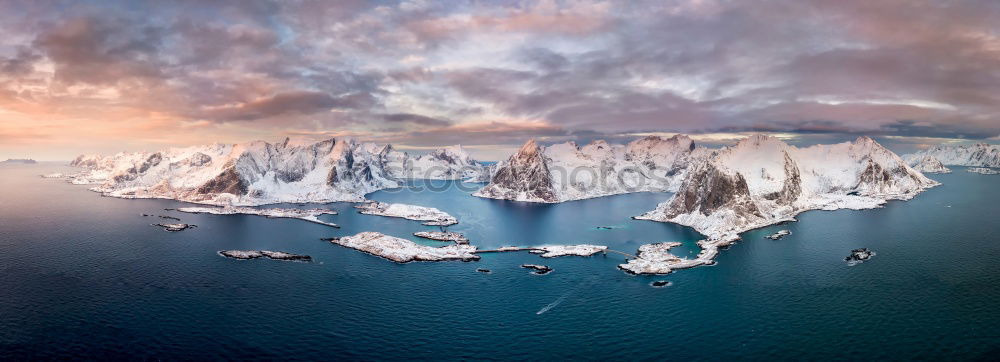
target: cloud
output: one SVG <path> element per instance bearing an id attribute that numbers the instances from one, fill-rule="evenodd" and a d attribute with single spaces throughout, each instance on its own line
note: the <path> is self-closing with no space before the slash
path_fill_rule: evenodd
<path id="1" fill-rule="evenodd" d="M 289 114 L 301 114 L 305 115 L 329 111 L 333 109 L 349 109 L 362 107 L 373 102 L 367 94 L 352 94 L 335 97 L 325 93 L 312 91 L 290 91 L 233 105 L 207 108 L 202 116 L 210 120 L 227 121 L 242 121 L 255 120 Z"/>
<path id="2" fill-rule="evenodd" d="M 17 113 L 19 125 L 48 124 L 55 140 L 95 129 L 113 129 L 128 124 L 156 125 L 127 129 L 159 142 L 183 144 L 212 138 L 257 137 L 276 139 L 292 130 L 402 142 L 417 147 L 458 143 L 508 148 L 534 136 L 548 142 L 602 138 L 625 140 L 622 135 L 653 132 L 719 133 L 761 131 L 794 134 L 799 139 L 841 139 L 859 134 L 926 139 L 996 140 L 1000 125 L 1000 2 L 981 0 L 955 2 L 887 0 L 726 2 L 701 0 L 609 2 L 594 0 L 505 2 L 453 1 L 281 1 L 139 2 L 112 0 L 101 2 L 0 2 L 0 112 Z M 167 137 L 158 133 L 173 124 L 179 133 Z M 106 132 L 108 140 L 122 132 Z"/>
<path id="3" fill-rule="evenodd" d="M 388 122 L 398 123 L 403 122 L 407 122 L 427 126 L 447 126 L 453 123 L 448 120 L 425 116 L 417 114 L 407 113 L 395 113 L 383 115 L 383 119 Z"/>

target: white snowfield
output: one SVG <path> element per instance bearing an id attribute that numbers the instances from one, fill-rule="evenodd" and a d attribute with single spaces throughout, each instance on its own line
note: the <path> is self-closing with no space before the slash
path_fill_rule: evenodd
<path id="1" fill-rule="evenodd" d="M 294 218 L 333 227 L 339 227 L 337 224 L 323 221 L 318 218 L 319 215 L 334 215 L 338 213 L 334 210 L 320 209 L 295 209 L 273 208 L 233 207 L 183 207 L 176 210 L 187 213 L 202 213 L 220 215 L 227 215 L 240 214 L 264 216 L 270 218 Z"/>
<path id="2" fill-rule="evenodd" d="M 952 171 L 946 167 L 945 167 L 943 163 L 935 157 L 931 155 L 927 155 L 915 160 L 910 160 L 909 164 L 916 170 L 925 173 L 951 173 Z"/>
<path id="3" fill-rule="evenodd" d="M 926 150 L 919 151 L 912 154 L 904 155 L 905 159 L 911 162 L 917 162 L 926 156 L 932 156 L 945 165 L 983 167 L 1000 168 L 1000 145 L 981 143 L 976 144 L 960 145 L 940 145 L 932 147 Z"/>
<path id="4" fill-rule="evenodd" d="M 169 149 L 157 152 L 119 153 L 111 156 L 81 155 L 70 164 L 85 168 L 71 179 L 73 184 L 96 184 L 93 190 L 108 196 L 128 198 L 161 198 L 213 205 L 252 206 L 285 202 L 295 203 L 312 202 L 363 201 L 365 194 L 387 188 L 399 187 L 401 178 L 444 178 L 477 177 L 485 167 L 475 161 L 459 146 L 450 147 L 412 160 L 408 154 L 394 150 L 390 144 L 384 146 L 371 143 L 359 143 L 349 139 L 331 139 L 313 143 L 286 141 L 274 144 L 259 141 L 237 144 L 218 144 Z M 416 163 L 420 170 L 412 169 Z"/>
<path id="5" fill-rule="evenodd" d="M 496 166 L 489 184 L 474 194 L 479 197 L 531 202 L 554 203 L 634 192 L 665 191 L 676 191 L 685 175 L 687 166 L 694 160 L 704 157 L 709 153 L 706 149 L 695 146 L 692 140 L 686 136 L 680 135 L 667 138 L 652 136 L 636 140 L 625 145 L 612 145 L 600 139 L 582 147 L 571 141 L 544 147 L 531 140 L 524 144 L 518 152 Z"/>
<path id="6" fill-rule="evenodd" d="M 418 221 L 422 221 L 423 225 L 436 226 L 446 226 L 453 225 L 458 223 L 457 219 L 449 214 L 435 208 L 413 205 L 394 203 L 384 203 L 371 201 L 354 206 L 361 214 L 401 218 Z"/>
<path id="7" fill-rule="evenodd" d="M 442 247 L 433 247 L 417 244 L 409 240 L 389 236 L 376 232 L 363 232 L 352 236 L 347 236 L 331 240 L 332 243 L 371 254 L 399 263 L 405 263 L 413 261 L 438 261 L 453 260 L 472 261 L 480 258 L 476 253 L 477 247 L 469 245 L 459 245 L 455 244 Z"/>

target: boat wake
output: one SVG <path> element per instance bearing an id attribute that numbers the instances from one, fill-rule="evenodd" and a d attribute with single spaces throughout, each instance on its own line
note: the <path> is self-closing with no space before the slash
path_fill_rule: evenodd
<path id="1" fill-rule="evenodd" d="M 548 311 L 562 303 L 568 296 L 571 293 L 566 293 L 568 294 L 564 295 L 553 302 L 540 309 L 540 310 L 536 312 L 536 315 L 540 315 Z"/>
<path id="2" fill-rule="evenodd" d="M 574 293 L 588 285 L 593 283 L 596 278 L 593 277 L 586 280 L 586 282 L 582 283 L 576 288 L 568 291 L 560 297 L 551 303 L 545 306 L 536 312 L 536 315 L 540 315 L 547 312 L 560 304 L 566 300 L 570 296 Z"/>

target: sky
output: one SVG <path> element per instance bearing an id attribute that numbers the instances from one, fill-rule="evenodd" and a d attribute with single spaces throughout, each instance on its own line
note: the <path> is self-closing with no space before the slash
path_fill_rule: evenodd
<path id="1" fill-rule="evenodd" d="M 420 153 L 436 146 L 462 144 L 481 160 L 501 159 L 532 137 L 546 144 L 568 141 L 586 143 L 599 138 L 620 144 L 644 135 L 687 133 L 704 145 L 725 145 L 754 132 L 769 133 L 798 145 L 839 142 L 867 134 L 900 153 L 943 143 L 1000 143 L 1000 1 L 843 0 L 747 1 L 682 0 L 628 1 L 323 1 L 303 0 L 277 1 L 56 1 L 0 0 L 0 157 L 68 160 L 78 154 L 147 150 L 220 142 L 343 137 L 385 143 Z"/>

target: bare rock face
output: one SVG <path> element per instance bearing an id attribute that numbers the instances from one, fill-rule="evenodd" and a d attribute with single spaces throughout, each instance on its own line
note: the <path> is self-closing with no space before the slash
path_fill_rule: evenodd
<path id="1" fill-rule="evenodd" d="M 784 205 L 790 205 L 800 196 L 802 192 L 800 171 L 798 167 L 788 154 L 787 152 L 784 152 L 784 167 L 785 175 L 784 184 L 782 190 L 777 192 L 765 195 L 764 199 L 773 200 L 779 204 Z"/>
<path id="2" fill-rule="evenodd" d="M 680 190 L 670 202 L 665 211 L 666 217 L 671 218 L 684 214 L 695 212 L 705 215 L 709 215 L 720 209 L 732 210 L 737 214 L 761 217 L 760 211 L 752 200 L 747 183 L 743 176 L 737 173 L 724 172 L 710 162 L 704 162 L 694 168 Z"/>
<path id="3" fill-rule="evenodd" d="M 521 147 L 519 151 L 510 157 L 502 166 L 498 166 L 496 173 L 492 177 L 490 184 L 477 192 L 476 196 L 491 198 L 543 202 L 558 202 L 551 178 L 546 160 L 542 153 L 540 148 L 534 140 L 530 140 Z"/>
<path id="4" fill-rule="evenodd" d="M 248 192 L 248 186 L 239 175 L 234 167 L 229 167 L 217 176 L 200 186 L 196 191 L 198 194 L 214 194 L 227 193 L 235 195 L 246 195 Z"/>

